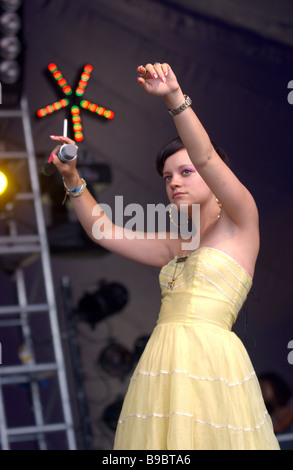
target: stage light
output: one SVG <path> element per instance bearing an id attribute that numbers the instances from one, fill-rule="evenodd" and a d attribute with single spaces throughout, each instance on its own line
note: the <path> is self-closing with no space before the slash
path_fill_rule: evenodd
<path id="1" fill-rule="evenodd" d="M 124 347 L 114 342 L 110 343 L 101 353 L 96 361 L 98 366 L 102 368 L 105 372 L 111 376 L 119 378 L 123 381 L 125 379 L 127 374 L 131 373 L 144 350 L 149 339 L 149 336 L 141 336 L 135 342 L 133 352 L 129 351 Z M 109 428 L 113 431 L 115 431 L 123 403 L 124 397 L 119 395 L 116 400 L 107 406 L 104 410 L 102 415 L 102 419 Z"/>
<path id="2" fill-rule="evenodd" d="M 105 348 L 102 351 L 100 355 L 97 360 L 97 365 L 99 365 L 105 372 L 113 377 L 124 378 L 132 369 L 134 363 L 134 359 L 132 353 L 128 349 L 121 345 L 117 343 L 113 342 Z"/>
<path id="3" fill-rule="evenodd" d="M 5 191 L 7 188 L 8 184 L 8 180 L 5 174 L 1 170 L 0 173 L 0 195 L 2 195 Z"/>
<path id="4" fill-rule="evenodd" d="M 78 101 L 84 94 L 93 70 L 93 66 L 89 64 L 85 65 L 82 72 L 74 93 L 59 69 L 56 64 L 53 62 L 48 65 L 49 71 L 61 90 L 68 98 L 67 105 L 71 105 L 71 114 L 74 136 L 75 141 L 80 142 L 84 139 L 83 128 L 80 113 L 80 108 L 88 110 L 92 113 L 109 120 L 114 118 L 114 112 L 87 100 Z M 49 108 L 48 107 L 40 108 L 37 112 L 37 117 L 42 118 L 53 112 L 51 108 L 55 104 L 51 104 Z M 79 118 L 78 122 L 76 119 L 77 115 Z M 59 110 L 60 109 L 54 109 L 54 111 Z M 76 123 L 80 126 L 75 126 Z"/>
<path id="5" fill-rule="evenodd" d="M 73 116 L 76 115 L 80 114 L 80 110 L 79 110 L 78 106 L 72 106 L 71 109 L 71 113 Z"/>
<path id="6" fill-rule="evenodd" d="M 115 377 L 123 378 L 130 373 L 133 368 L 135 364 L 140 358 L 144 350 L 149 339 L 149 336 L 143 336 L 135 340 L 134 351 L 130 351 L 123 346 L 112 340 L 109 345 L 104 348 L 96 360 L 98 366 L 100 367 L 108 374 Z"/>
<path id="7" fill-rule="evenodd" d="M 0 63 L 0 82 L 5 84 L 6 85 L 11 85 L 16 83 L 19 79 L 21 75 L 21 69 L 18 63 L 19 62 L 6 60 Z M 4 91 L 3 95 L 5 93 L 5 89 L 4 87 Z"/>
<path id="8" fill-rule="evenodd" d="M 14 207 L 16 194 L 19 192 L 21 187 L 23 183 L 21 173 L 22 169 L 13 163 L 5 161 L 1 164 L 0 177 L 0 212 L 7 212 L 8 208 L 10 209 Z"/>
<path id="9" fill-rule="evenodd" d="M 74 137 L 77 143 L 78 142 L 82 142 L 84 138 L 83 133 L 77 132 Z"/>
<path id="10" fill-rule="evenodd" d="M 84 71 L 84 72 L 89 74 L 93 71 L 93 67 L 92 66 L 88 64 L 88 65 L 85 66 Z"/>
<path id="11" fill-rule="evenodd" d="M 71 112 L 73 127 L 74 137 L 75 141 L 80 142 L 84 139 L 83 133 L 82 130 L 81 119 L 80 114 L 80 110 L 78 106 L 72 106 L 71 108 Z"/>
<path id="12" fill-rule="evenodd" d="M 93 71 L 93 67 L 90 65 L 86 65 L 81 75 L 81 79 L 80 79 L 77 87 L 75 92 L 77 96 L 83 96 L 92 72 Z"/>
<path id="13" fill-rule="evenodd" d="M 71 87 L 70 87 L 55 63 L 50 63 L 48 67 L 48 69 L 52 74 L 53 77 L 62 90 L 67 96 L 72 94 L 72 90 Z"/>
<path id="14" fill-rule="evenodd" d="M 40 108 L 37 112 L 38 117 L 42 118 L 43 117 L 54 112 L 59 110 L 59 109 L 67 107 L 69 104 L 69 100 L 67 99 L 63 99 L 58 101 L 57 101 L 43 108 Z"/>
<path id="15" fill-rule="evenodd" d="M 8 60 L 12 60 L 16 59 L 19 54 L 21 50 L 21 46 L 20 42 L 17 37 L 5 37 L 0 40 L 0 53 L 4 59 Z"/>
<path id="16" fill-rule="evenodd" d="M 0 81 L 2 85 L 2 104 L 8 106 L 14 106 L 20 103 L 22 91 L 22 79 L 23 57 L 23 48 L 22 44 L 23 40 L 22 35 L 22 1 L 16 0 L 7 0 L 5 1 L 0 1 Z"/>
<path id="17" fill-rule="evenodd" d="M 1 0 L 0 3 L 0 7 L 2 7 L 5 11 L 14 12 L 21 6 L 22 2 L 22 0 Z"/>
<path id="18" fill-rule="evenodd" d="M 12 12 L 4 12 L 0 17 L 0 29 L 1 33 L 8 36 L 11 35 L 16 35 L 20 31 L 21 25 L 21 21 L 19 17 L 16 13 Z"/>
<path id="19" fill-rule="evenodd" d="M 98 105 L 87 100 L 82 100 L 80 103 L 80 104 L 82 108 L 90 111 L 91 112 L 103 117 L 107 119 L 113 119 L 115 114 L 114 113 L 113 111 L 105 109 L 104 107 Z"/>
<path id="20" fill-rule="evenodd" d="M 86 322 L 94 329 L 97 323 L 110 316 L 121 311 L 124 308 L 128 301 L 128 292 L 124 286 L 118 283 L 113 282 L 111 283 L 106 283 L 105 281 L 101 281 L 99 289 L 93 293 L 85 293 L 79 302 L 77 312 L 79 319 Z"/>
<path id="21" fill-rule="evenodd" d="M 123 398 L 118 396 L 117 400 L 106 407 L 103 413 L 102 418 L 105 423 L 113 432 L 116 430 L 117 424 L 122 407 L 123 403 Z"/>

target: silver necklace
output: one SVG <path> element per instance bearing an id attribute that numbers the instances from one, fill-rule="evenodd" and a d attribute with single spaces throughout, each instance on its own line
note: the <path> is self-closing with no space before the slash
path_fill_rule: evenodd
<path id="1" fill-rule="evenodd" d="M 172 280 L 168 282 L 167 287 L 168 290 L 173 290 L 175 283 L 175 282 L 179 277 L 182 273 L 186 265 L 186 261 L 189 256 L 190 255 L 184 255 L 186 256 L 179 257 L 175 256 L 176 263 L 174 271 L 172 278 Z M 178 265 L 178 263 L 183 262 L 184 260 L 184 264 L 181 270 L 177 276 L 176 278 L 176 274 Z"/>

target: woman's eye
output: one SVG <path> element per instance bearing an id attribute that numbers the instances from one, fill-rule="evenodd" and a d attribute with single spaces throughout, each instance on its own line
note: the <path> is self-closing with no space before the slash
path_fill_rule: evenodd
<path id="1" fill-rule="evenodd" d="M 165 182 L 170 181 L 171 177 L 172 176 L 165 176 L 165 179 L 164 177 Z"/>
<path id="2" fill-rule="evenodd" d="M 182 174 L 185 175 L 189 175 L 187 174 L 193 173 L 196 171 L 192 169 L 188 169 L 188 168 L 184 170 L 183 170 Z"/>

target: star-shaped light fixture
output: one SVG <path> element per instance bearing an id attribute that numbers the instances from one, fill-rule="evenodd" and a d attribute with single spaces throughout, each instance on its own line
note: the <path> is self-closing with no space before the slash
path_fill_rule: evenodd
<path id="1" fill-rule="evenodd" d="M 99 116 L 109 120 L 114 118 L 114 112 L 110 110 L 82 98 L 84 94 L 93 70 L 93 67 L 89 64 L 85 66 L 75 91 L 74 93 L 55 63 L 51 63 L 47 66 L 49 70 L 64 94 L 64 98 L 51 104 L 39 109 L 37 112 L 38 117 L 41 118 L 67 107 L 71 106 L 71 114 L 74 136 L 75 141 L 80 142 L 84 139 L 83 129 L 81 117 L 81 108 L 89 111 Z"/>

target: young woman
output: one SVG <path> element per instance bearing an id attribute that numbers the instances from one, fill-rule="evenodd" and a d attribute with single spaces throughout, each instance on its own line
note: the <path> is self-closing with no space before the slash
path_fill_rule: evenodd
<path id="1" fill-rule="evenodd" d="M 59 146 L 54 149 L 51 158 L 63 177 L 65 186 L 81 223 L 89 236 L 109 250 L 138 262 L 161 267 L 160 278 L 162 301 L 158 322 L 132 377 L 118 423 L 114 449 L 183 450 L 263 449 L 268 450 L 279 449 L 252 364 L 243 345 L 231 329 L 251 287 L 259 246 L 258 212 L 253 197 L 223 161 L 191 107 L 191 99 L 184 95 L 169 64 L 150 63 L 137 69 L 139 86 L 147 93 L 161 97 L 173 118 L 179 136 L 162 151 L 157 166 L 165 181 L 167 194 L 173 209 L 184 206 L 192 218 L 194 204 L 200 204 L 200 244 L 196 250 L 186 248 L 181 237 L 175 238 L 167 234 L 165 238 L 130 237 L 128 231 L 117 227 L 104 214 L 86 188 L 86 183 L 79 178 L 75 161 L 63 165 L 56 156 Z M 93 236 L 93 225 L 98 230 L 100 223 L 105 237 L 97 239 Z M 60 144 L 73 142 L 67 138 L 50 136 Z"/>

